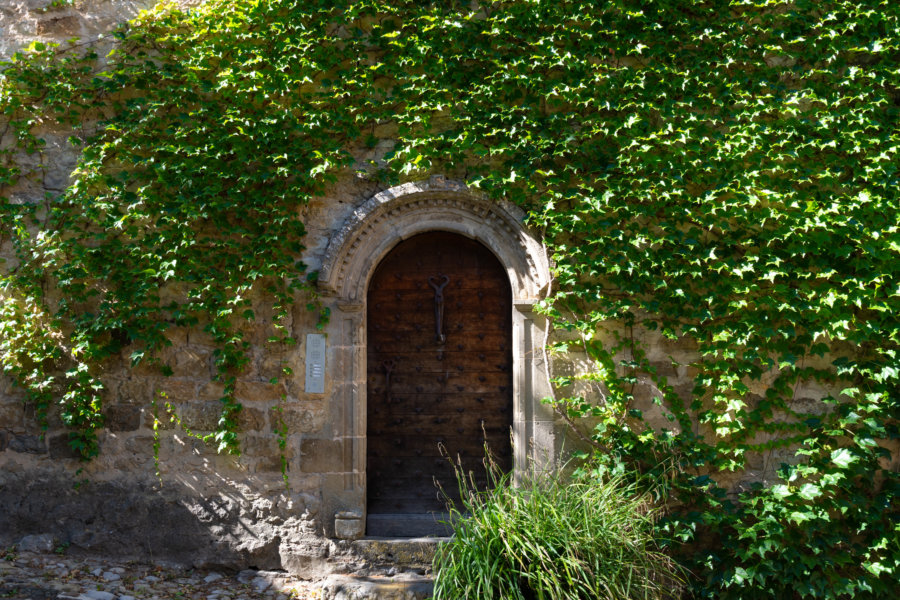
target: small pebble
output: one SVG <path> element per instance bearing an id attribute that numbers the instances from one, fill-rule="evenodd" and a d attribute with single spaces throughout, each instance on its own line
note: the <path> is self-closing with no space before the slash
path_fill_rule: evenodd
<path id="1" fill-rule="evenodd" d="M 258 592 L 262 592 L 269 588 L 271 584 L 266 578 L 258 577 L 253 579 L 251 583 L 252 587 Z"/>
<path id="2" fill-rule="evenodd" d="M 241 583 L 249 583 L 256 577 L 258 572 L 254 570 L 245 570 L 237 573 L 236 579 Z"/>
<path id="3" fill-rule="evenodd" d="M 116 600 L 116 596 L 113 594 L 108 592 L 97 590 L 89 590 L 84 592 L 81 597 L 85 600 Z"/>

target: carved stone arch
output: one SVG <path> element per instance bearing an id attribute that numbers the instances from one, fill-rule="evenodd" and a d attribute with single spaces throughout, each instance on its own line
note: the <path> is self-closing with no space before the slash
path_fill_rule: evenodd
<path id="1" fill-rule="evenodd" d="M 366 518 L 366 315 L 365 305 L 369 283 L 378 264 L 398 242 L 422 233 L 444 230 L 474 239 L 492 251 L 507 272 L 513 297 L 513 416 L 514 472 L 519 476 L 536 463 L 542 466 L 555 460 L 559 449 L 553 412 L 540 401 L 550 394 L 543 349 L 546 319 L 533 312 L 533 305 L 547 293 L 550 278 L 548 261 L 540 241 L 524 225 L 524 212 L 508 202 L 494 201 L 462 184 L 439 176 L 426 181 L 403 184 L 377 194 L 354 211 L 329 241 L 319 273 L 318 286 L 324 304 L 332 309 L 332 321 L 328 328 L 333 383 L 331 400 L 335 407 L 332 439 L 341 442 L 343 471 L 335 474 L 340 485 L 326 485 L 325 506 L 335 514 L 358 513 Z M 327 534 L 335 530 L 326 525 Z"/>
<path id="2" fill-rule="evenodd" d="M 478 241 L 490 249 L 506 268 L 513 291 L 514 302 L 518 304 L 535 303 L 546 290 L 549 280 L 549 270 L 542 244 L 523 227 L 524 213 L 519 208 L 505 201 L 494 201 L 460 183 L 440 177 L 434 177 L 426 181 L 403 184 L 377 194 L 357 209 L 329 243 L 319 275 L 319 288 L 326 294 L 336 296 L 348 302 L 361 302 L 365 297 L 369 277 L 386 253 L 401 240 L 427 231 L 446 231 L 460 234 Z"/>

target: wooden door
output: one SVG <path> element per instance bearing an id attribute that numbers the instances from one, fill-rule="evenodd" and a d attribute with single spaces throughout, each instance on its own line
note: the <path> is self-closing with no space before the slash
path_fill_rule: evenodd
<path id="1" fill-rule="evenodd" d="M 437 232 L 416 236 L 398 244 L 382 261 L 370 282 L 367 303 L 367 450 L 368 535 L 427 535 L 441 532 L 434 515 L 445 513 L 446 503 L 437 488 L 435 480 L 454 503 L 460 500 L 452 465 L 444 454 L 461 459 L 464 470 L 472 472 L 480 486 L 486 484 L 483 447 L 486 441 L 502 470 L 511 469 L 510 431 L 512 416 L 511 290 L 504 268 L 489 250 L 477 242 L 456 234 Z"/>

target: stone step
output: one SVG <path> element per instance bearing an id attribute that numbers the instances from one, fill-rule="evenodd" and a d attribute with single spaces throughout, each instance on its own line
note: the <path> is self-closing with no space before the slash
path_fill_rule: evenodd
<path id="1" fill-rule="evenodd" d="M 386 566 L 396 568 L 397 570 L 418 569 L 429 571 L 438 545 L 449 540 L 450 538 L 427 537 L 419 538 L 384 538 L 370 537 L 351 542 L 353 552 L 374 566 Z"/>
<path id="2" fill-rule="evenodd" d="M 322 600 L 422 600 L 432 596 L 433 586 L 433 580 L 429 577 L 405 573 L 392 577 L 341 575 L 333 575 L 329 577 L 321 584 L 320 591 Z"/>
<path id="3" fill-rule="evenodd" d="M 446 513 L 402 514 L 375 514 L 369 513 L 366 522 L 366 531 L 369 537 L 398 537 L 402 538 L 425 537 L 446 537 L 452 535 L 452 526 L 448 523 L 451 519 L 450 515 Z"/>

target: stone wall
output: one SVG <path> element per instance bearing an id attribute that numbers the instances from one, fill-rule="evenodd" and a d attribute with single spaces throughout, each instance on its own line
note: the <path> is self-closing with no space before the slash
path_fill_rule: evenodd
<path id="1" fill-rule="evenodd" d="M 608 322 L 603 324 L 608 333 L 618 329 L 619 335 L 626 338 L 631 335 L 647 352 L 647 360 L 682 399 L 691 400 L 697 369 L 690 364 L 699 362 L 700 357 L 694 340 L 684 338 L 676 340 L 669 339 L 657 332 L 639 328 L 629 329 L 622 323 Z M 779 481 L 777 473 L 783 463 L 795 463 L 799 460 L 792 447 L 780 447 L 768 450 L 745 452 L 746 468 L 733 471 L 710 472 L 706 467 L 696 469 L 696 476 L 708 475 L 733 496 L 750 489 L 753 484 L 771 485 Z M 634 400 L 630 407 L 641 411 L 644 422 L 656 430 L 680 431 L 680 426 L 662 401 L 663 393 L 649 376 L 641 374 L 633 389 Z M 579 349 L 580 339 L 577 333 L 555 330 L 549 337 L 550 344 L 567 343 L 568 353 L 553 358 L 550 369 L 552 376 L 573 376 L 590 373 L 596 368 L 585 351 Z M 793 399 L 787 405 L 798 413 L 823 414 L 828 408 L 820 399 L 829 395 L 838 397 L 847 383 L 837 381 L 826 387 L 818 382 L 806 380 L 796 383 Z M 570 387 L 555 390 L 558 397 L 582 397 L 601 405 L 608 390 L 597 382 L 578 378 Z M 754 380 L 747 378 L 742 382 L 750 388 L 746 400 L 750 404 L 762 400 L 778 373 L 773 370 Z M 693 410 L 692 431 L 710 445 L 719 441 L 712 423 L 698 421 Z M 829 367 L 834 357 L 827 355 L 820 357 L 805 357 L 806 366 L 825 369 Z M 885 468 L 897 469 L 900 464 L 900 442 L 889 447 L 893 457 L 890 465 L 885 464 Z M 779 438 L 779 433 L 758 433 L 753 442 L 760 444 Z M 711 397 L 703 398 L 701 411 L 715 408 Z M 616 364 L 632 358 L 626 351 L 614 356 Z M 586 421 L 579 424 L 586 435 L 592 424 Z M 775 419 L 786 421 L 794 417 L 775 414 Z M 642 424 L 633 419 L 634 427 L 643 428 Z M 613 335 L 607 334 L 606 339 L 613 345 Z"/>
<path id="2" fill-rule="evenodd" d="M 361 522 L 351 517 L 365 514 L 365 330 L 363 305 L 342 295 L 335 280 L 322 299 L 333 318 L 323 331 L 327 339 L 325 390 L 322 394 L 305 393 L 306 334 L 317 332 L 315 317 L 301 302 L 293 309 L 286 325 L 298 344 L 290 346 L 265 342 L 273 334 L 271 301 L 259 294 L 251 306 L 258 319 L 242 331 L 252 347 L 250 362 L 237 380 L 236 395 L 243 407 L 239 417 L 241 457 L 223 456 L 197 438 L 215 429 L 221 410 L 222 386 L 214 381 L 213 343 L 198 330 L 170 329 L 167 333 L 172 344 L 161 359 L 173 368 L 169 377 L 148 366 L 130 367 L 127 352 L 103 365 L 105 428 L 99 432 L 100 456 L 83 464 L 68 446 L 68 434 L 53 406 L 45 432 L 13 383 L 0 377 L 0 544 L 11 545 L 28 535 L 49 535 L 74 551 L 147 559 L 194 567 L 287 569 L 297 575 L 313 577 L 347 569 L 359 560 L 336 535 L 358 536 Z M 504 237 L 509 261 L 516 262 L 517 323 L 529 336 L 519 335 L 517 434 L 520 444 L 518 464 L 527 465 L 532 449 L 546 461 L 556 455 L 558 426 L 539 399 L 549 392 L 539 350 L 541 321 L 528 311 L 539 292 L 526 279 L 548 276 L 538 243 L 525 248 L 514 231 L 522 217 L 498 210 L 444 178 L 390 192 L 367 176 L 394 144 L 386 139 L 373 148 L 355 148 L 356 164 L 345 172 L 325 198 L 314 199 L 297 214 L 309 231 L 303 261 L 314 271 L 346 263 L 340 256 L 342 242 L 358 249 L 353 224 L 366 232 L 365 205 L 385 228 L 382 250 L 427 222 L 481 238 L 489 246 Z M 36 133 L 47 142 L 40 152 L 21 158 L 41 176 L 23 179 L 7 193 L 17 202 L 39 203 L 64 191 L 78 158 L 65 130 L 49 124 Z M 398 229 L 388 215 L 396 199 L 406 207 L 406 230 Z M 59 11 L 82 23 L 92 22 L 79 4 Z M 371 270 L 378 262 L 368 249 L 357 254 Z M 16 263 L 9 242 L 0 251 L 10 267 Z M 287 432 L 283 451 L 276 430 L 284 424 Z M 356 288 L 364 290 L 367 273 L 357 273 Z M 347 514 L 340 532 L 335 532 L 336 516 Z M 294 374 L 271 383 L 287 366 Z M 175 424 L 164 406 L 168 402 L 175 408 Z M 160 295 L 182 293 L 175 286 Z M 25 44 L 29 35 L 21 34 L 16 44 Z"/>
<path id="3" fill-rule="evenodd" d="M 123 22 L 136 17 L 143 10 L 147 10 L 158 4 L 160 0 L 73 0 L 69 2 L 55 2 L 51 0 L 4 0 L 0 5 L 0 61 L 4 60 L 17 50 L 34 41 L 59 42 L 77 37 L 83 42 L 95 41 L 101 35 L 110 31 Z M 203 0 L 177 0 L 174 4 L 184 7 L 199 4 Z"/>
<path id="4" fill-rule="evenodd" d="M 297 575 L 313 577 L 350 568 L 358 558 L 335 536 L 354 537 L 362 523 L 343 520 L 344 530 L 335 532 L 336 516 L 365 515 L 365 310 L 338 290 L 322 288 L 323 301 L 333 317 L 324 330 L 327 346 L 324 394 L 305 392 L 306 334 L 317 332 L 315 315 L 299 302 L 285 323 L 298 345 L 272 344 L 272 303 L 263 295 L 254 298 L 255 322 L 242 331 L 251 348 L 251 360 L 237 380 L 236 395 L 243 407 L 239 417 L 241 456 L 221 456 L 197 438 L 215 429 L 221 410 L 222 385 L 214 382 L 213 343 L 198 330 L 169 329 L 170 346 L 160 358 L 172 367 L 172 375 L 164 376 L 154 367 L 130 367 L 127 352 L 103 365 L 105 427 L 99 434 L 100 455 L 89 463 L 80 462 L 67 444 L 68 435 L 52 406 L 47 431 L 42 431 L 34 412 L 10 381 L 0 380 L 0 544 L 11 544 L 27 535 L 47 534 L 78 551 L 164 561 L 194 567 L 286 569 Z M 498 252 L 524 251 L 517 236 L 491 227 L 491 218 L 508 214 L 469 194 L 462 185 L 439 178 L 386 191 L 370 180 L 362 167 L 385 153 L 387 147 L 357 150 L 358 168 L 349 169 L 325 198 L 314 200 L 298 214 L 310 230 L 304 261 L 312 271 L 350 262 L 335 246 L 360 247 L 353 226 L 369 232 L 374 218 L 387 225 L 384 247 L 433 221 L 436 227 L 457 228 L 492 245 L 505 236 L 509 247 Z M 550 392 L 541 357 L 541 321 L 529 312 L 539 290 L 524 279 L 513 285 L 520 300 L 515 319 L 524 334 L 517 334 L 516 401 L 517 468 L 526 468 L 532 459 L 552 460 L 562 446 L 559 424 L 539 400 Z M 24 202 L 61 191 L 75 157 L 50 146 L 42 159 L 54 174 L 54 183 L 29 182 L 15 191 Z M 407 204 L 407 229 L 381 215 L 397 210 L 396 202 Z M 378 264 L 378 256 L 364 249 L 355 254 L 371 269 Z M 284 424 L 287 432 L 283 451 L 276 431 Z M 366 273 L 352 287 L 365 291 Z M 286 366 L 294 374 L 278 378 Z M 165 403 L 174 407 L 174 423 Z M 524 260 L 518 270 L 529 271 Z"/>
<path id="5" fill-rule="evenodd" d="M 34 412 L 9 380 L 0 379 L 0 544 L 10 545 L 28 534 L 48 534 L 79 551 L 155 560 L 189 566 L 282 569 L 311 576 L 344 569 L 347 563 L 340 546 L 332 542 L 335 507 L 328 490 L 344 488 L 342 440 L 334 425 L 343 423 L 342 407 L 330 401 L 336 384 L 332 357 L 324 394 L 304 393 L 305 333 L 316 332 L 316 317 L 301 305 L 292 311 L 287 328 L 301 342 L 294 346 L 267 344 L 264 340 L 275 333 L 271 326 L 271 303 L 259 296 L 252 306 L 258 321 L 243 332 L 252 345 L 251 361 L 239 377 L 235 394 L 243 406 L 239 421 L 242 456 L 218 456 L 214 447 L 195 438 L 213 431 L 221 413 L 222 385 L 213 381 L 213 344 L 202 332 L 174 328 L 167 333 L 172 345 L 161 358 L 174 368 L 169 378 L 150 367 L 131 368 L 125 355 L 104 365 L 103 409 L 107 426 L 99 433 L 100 455 L 89 463 L 80 462 L 67 444 L 68 436 L 55 409 L 51 406 L 47 431 L 42 431 Z M 309 206 L 300 218 L 311 223 L 338 222 L 375 191 L 371 183 L 353 180 L 334 189 L 338 197 Z M 50 147 L 43 158 L 59 180 L 66 180 L 71 163 L 67 153 Z M 38 187 L 32 182 L 15 190 L 22 200 L 39 200 L 44 192 L 57 193 L 56 182 Z M 321 224 L 313 234 L 310 264 L 319 263 L 327 227 Z M 275 429 L 287 426 L 286 446 L 282 451 Z M 271 383 L 286 365 L 297 375 Z M 173 405 L 178 422 L 173 424 L 164 403 Z M 159 442 L 159 475 L 154 456 L 154 441 Z M 286 482 L 282 475 L 282 456 L 287 465 Z M 154 421 L 160 429 L 154 440 Z"/>
<path id="6" fill-rule="evenodd" d="M 335 378 L 328 376 L 325 394 L 306 395 L 303 388 L 304 333 L 315 331 L 315 317 L 300 305 L 290 316 L 289 329 L 301 343 L 291 347 L 264 343 L 271 334 L 271 304 L 259 296 L 253 306 L 258 322 L 244 332 L 253 345 L 252 359 L 237 383 L 237 397 L 244 407 L 240 417 L 242 456 L 219 456 L 212 447 L 185 433 L 187 428 L 200 437 L 215 428 L 220 412 L 221 386 L 211 380 L 214 371 L 211 340 L 197 331 L 170 329 L 171 351 L 162 359 L 174 366 L 171 378 L 145 366 L 131 369 L 125 356 L 104 365 L 104 411 L 107 427 L 99 433 L 100 457 L 86 464 L 77 459 L 67 443 L 68 435 L 52 406 L 47 431 L 43 431 L 34 412 L 10 381 L 0 377 L 0 545 L 9 545 L 30 534 L 48 534 L 73 550 L 154 560 L 187 566 L 281 568 L 307 576 L 346 569 L 346 549 L 325 535 L 333 535 L 334 507 L 329 506 L 328 490 L 342 464 L 333 424 L 341 422 L 340 408 L 329 402 Z M 0 61 L 34 41 L 59 42 L 75 37 L 102 47 L 104 33 L 156 4 L 158 0 L 79 0 L 57 8 L 48 0 L 16 0 L 0 4 Z M 67 141 L 69 132 L 49 125 L 37 133 L 47 142 L 41 152 L 23 158 L 26 168 L 38 166 L 40 177 L 24 179 L 6 192 L 17 202 L 38 203 L 63 191 L 79 155 Z M 311 203 L 298 217 L 310 224 L 308 264 L 317 269 L 332 229 L 379 189 L 364 178 L 350 177 L 334 189 L 332 197 Z M 9 244 L 0 246 L 0 254 L 11 267 L 16 261 Z M 270 384 L 285 365 L 299 375 Z M 286 445 L 282 451 L 275 429 L 283 424 L 287 427 Z M 182 428 L 170 420 L 163 403 L 172 403 Z M 373 159 L 383 148 L 360 151 L 360 160 Z M 178 0 L 181 7 L 196 4 L 201 0 Z M 154 460 L 154 441 L 159 443 L 159 463 Z M 154 420 L 159 417 L 158 441 L 154 439 Z M 286 482 L 282 474 L 282 456 L 287 464 Z"/>
<path id="7" fill-rule="evenodd" d="M 76 550 L 178 563 L 186 566 L 283 568 L 307 577 L 347 569 L 353 559 L 344 543 L 335 539 L 335 516 L 344 511 L 365 514 L 364 307 L 358 294 L 383 245 L 414 233 L 429 222 L 482 240 L 505 260 L 516 278 L 514 329 L 516 469 L 525 469 L 533 460 L 551 462 L 580 443 L 539 400 L 552 393 L 548 376 L 584 372 L 593 368 L 586 355 L 574 351 L 563 357 L 549 358 L 543 351 L 545 341 L 578 341 L 564 332 L 550 332 L 530 305 L 546 292 L 549 273 L 535 240 L 516 249 L 512 241 L 525 234 L 502 220 L 515 212 L 493 213 L 459 185 L 440 179 L 407 188 L 385 190 L 365 173 L 393 146 L 383 130 L 376 148 L 356 148 L 357 165 L 347 170 L 325 198 L 315 199 L 296 216 L 306 223 L 309 234 L 304 261 L 312 271 L 340 268 L 356 278 L 349 287 L 332 280 L 322 292 L 333 317 L 327 327 L 326 386 L 323 395 L 305 392 L 306 334 L 317 332 L 314 316 L 301 304 L 293 309 L 287 326 L 298 345 L 274 345 L 264 341 L 272 334 L 271 305 L 264 296 L 255 297 L 253 309 L 258 321 L 243 332 L 252 345 L 252 360 L 238 380 L 242 456 L 222 456 L 184 430 L 202 435 L 214 429 L 220 413 L 221 386 L 213 381 L 213 344 L 196 330 L 173 329 L 168 332 L 172 345 L 163 359 L 174 368 L 169 378 L 148 367 L 129 368 L 125 355 L 105 365 L 104 411 L 108 425 L 100 433 L 100 456 L 89 464 L 78 461 L 67 446 L 67 433 L 52 409 L 46 433 L 10 382 L 0 379 L 0 544 L 11 544 L 28 534 L 49 534 Z M 151 5 L 155 0 L 78 0 L 71 6 L 52 8 L 47 0 L 17 0 L 0 5 L 0 59 L 34 39 L 56 42 L 76 35 L 89 40 Z M 46 148 L 29 159 L 43 166 L 43 177 L 22 182 L 10 193 L 21 202 L 38 202 L 65 189 L 78 156 L 66 141 L 67 131 L 43 130 Z M 651 348 L 650 360 L 678 391 L 689 396 L 694 373 L 687 366 L 695 357 L 694 347 L 639 331 Z M 784 456 L 751 456 L 750 469 L 720 482 L 732 489 L 771 477 Z M 637 387 L 638 406 L 653 427 L 677 427 L 653 400 L 659 393 L 648 380 Z M 811 406 L 829 390 L 801 388 L 796 402 Z M 574 392 L 602 400 L 603 389 L 583 383 Z M 154 420 L 159 419 L 159 474 L 154 457 Z M 277 430 L 283 422 L 287 429 L 285 449 L 280 450 Z M 172 423 L 163 404 L 170 401 L 182 426 Z M 286 365 L 295 374 L 271 384 Z M 766 382 L 754 382 L 754 393 L 764 395 Z M 0 253 L 13 261 L 8 245 Z M 364 237 L 376 229 L 383 238 Z M 286 481 L 282 477 L 282 458 L 287 466 Z M 696 424 L 698 434 L 713 435 Z"/>

